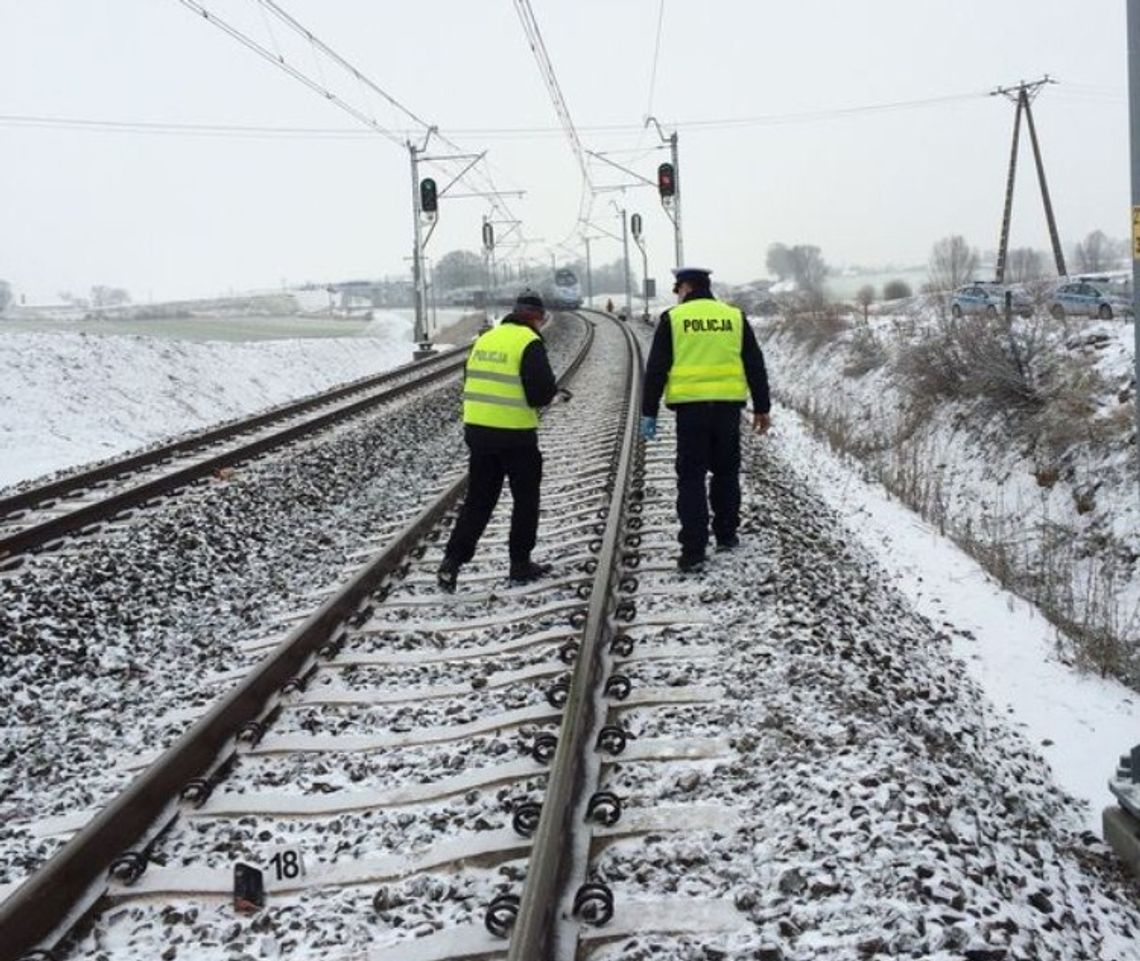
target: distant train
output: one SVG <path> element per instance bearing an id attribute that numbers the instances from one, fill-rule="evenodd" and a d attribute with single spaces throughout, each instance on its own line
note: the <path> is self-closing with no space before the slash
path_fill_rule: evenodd
<path id="1" fill-rule="evenodd" d="M 443 302 L 455 306 L 471 306 L 481 308 L 485 305 L 498 307 L 510 307 L 521 289 L 530 285 L 537 289 L 543 298 L 548 310 L 568 310 L 581 308 L 582 302 L 581 288 L 576 273 L 570 268 L 560 268 L 540 283 L 534 281 L 529 284 L 524 280 L 500 285 L 487 297 L 481 287 L 456 288 L 443 294 Z"/>
<path id="2" fill-rule="evenodd" d="M 581 290 L 578 278 L 574 271 L 568 268 L 559 268 L 554 273 L 553 282 L 548 288 L 544 287 L 542 293 L 550 309 L 579 309 L 582 304 Z"/>

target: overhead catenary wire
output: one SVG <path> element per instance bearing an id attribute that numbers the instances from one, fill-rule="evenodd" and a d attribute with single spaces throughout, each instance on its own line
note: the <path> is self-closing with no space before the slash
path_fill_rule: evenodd
<path id="1" fill-rule="evenodd" d="M 283 60 L 283 54 L 278 43 L 271 24 L 263 7 L 259 12 L 266 31 L 273 46 L 279 60 Z"/>
<path id="2" fill-rule="evenodd" d="M 418 125 L 419 130 L 402 132 L 406 143 L 432 128 L 445 146 L 457 153 L 465 153 L 464 148 L 439 131 L 438 126 L 431 124 L 379 86 L 351 63 L 316 36 L 274 0 L 255 0 L 262 8 L 267 9 L 317 49 L 324 53 L 334 62 L 353 76 L 359 84 L 380 96 L 391 106 Z M 506 218 L 515 219 L 513 213 L 501 197 L 497 196 L 500 192 L 491 177 L 476 168 L 470 171 L 472 179 L 480 179 L 483 192 L 489 194 L 489 204 Z"/>
<path id="3" fill-rule="evenodd" d="M 588 167 L 584 151 L 559 84 L 538 24 L 528 0 L 515 0 L 515 6 L 528 38 L 528 42 L 539 66 L 540 73 L 547 87 L 563 129 L 570 143 L 584 179 L 589 184 Z"/>
<path id="4" fill-rule="evenodd" d="M 315 48 L 319 50 L 395 108 L 421 127 L 425 131 L 432 126 L 365 75 L 357 68 L 316 36 L 273 0 L 256 0 L 260 7 L 266 9 L 306 40 Z"/>
<path id="5" fill-rule="evenodd" d="M 559 84 L 536 18 L 528 0 L 515 0 L 515 5 L 540 71 L 573 152 L 582 175 L 582 186 L 580 191 L 578 221 L 569 238 L 584 221 L 588 204 L 594 192 L 586 155 Z"/>
<path id="6" fill-rule="evenodd" d="M 256 54 L 294 78 L 385 138 L 402 147 L 402 142 L 396 134 L 383 126 L 374 118 L 367 115 L 351 105 L 299 69 L 293 66 L 280 55 L 276 55 L 254 39 L 208 9 L 197 0 L 178 0 L 185 6 L 194 11 Z"/>
<path id="7" fill-rule="evenodd" d="M 268 12 L 307 42 L 317 60 L 322 79 L 320 83 L 285 59 L 280 50 L 275 54 L 247 34 L 207 9 L 199 0 L 178 0 L 183 4 L 259 55 L 391 142 L 402 148 L 434 127 L 381 87 L 302 24 L 274 0 L 253 0 L 263 13 Z M 332 90 L 323 79 L 324 71 L 319 65 L 318 51 L 354 78 L 359 86 L 371 91 L 415 124 L 418 129 L 411 133 L 384 126 L 374 117 L 355 107 Z M 488 194 L 492 207 L 509 217 L 514 217 L 509 207 L 501 198 L 492 178 L 483 171 L 471 171 L 471 182 L 479 181 L 477 188 Z M 463 148 L 442 135 L 441 140 L 457 153 L 463 153 Z M 452 160 L 444 159 L 440 166 L 455 169 Z M 264 135 L 271 128 L 259 128 L 256 133 Z M 194 132 L 205 133 L 204 125 L 198 125 Z M 315 136 L 336 136 L 329 132 L 322 131 Z M 147 131 L 158 132 L 158 125 L 150 125 Z M 459 174 L 457 179 L 465 179 L 465 171 Z M 276 37 L 269 31 L 276 48 Z M 238 128 L 237 133 L 250 133 Z M 219 131 L 214 129 L 209 132 L 216 135 Z M 294 129 L 291 134 L 300 135 Z"/>
<path id="8" fill-rule="evenodd" d="M 654 48 L 647 101 L 645 113 L 647 117 L 653 115 L 653 104 L 661 41 L 665 0 L 659 0 L 659 7 Z"/>

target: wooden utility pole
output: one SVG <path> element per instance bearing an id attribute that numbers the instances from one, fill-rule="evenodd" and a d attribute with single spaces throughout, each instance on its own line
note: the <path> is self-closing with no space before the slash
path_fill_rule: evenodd
<path id="1" fill-rule="evenodd" d="M 995 96 L 1001 95 L 1016 103 L 1016 109 L 1004 208 L 996 267 L 996 281 L 1004 283 L 1007 260 L 1013 193 L 1016 171 L 1021 117 L 1024 112 L 1029 129 L 1041 193 L 1058 275 L 1064 277 L 1067 272 L 1046 180 L 1042 157 L 1031 110 L 1031 102 L 1046 85 L 1058 82 L 1045 75 L 1042 79 L 1030 83 L 1022 82 L 1014 87 L 998 88 L 990 93 Z"/>

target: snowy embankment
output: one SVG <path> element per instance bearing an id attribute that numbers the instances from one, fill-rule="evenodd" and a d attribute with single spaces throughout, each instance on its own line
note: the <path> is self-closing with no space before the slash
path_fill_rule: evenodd
<path id="1" fill-rule="evenodd" d="M 0 487 L 133 450 L 182 433 L 198 430 L 308 395 L 409 362 L 413 351 L 408 320 L 395 315 L 377 326 L 377 336 L 280 340 L 239 343 L 201 342 L 69 332 L 25 333 L 0 331 L 0 465 Z"/>
<path id="2" fill-rule="evenodd" d="M 1048 763 L 1057 785 L 1082 803 L 1084 826 L 1100 835 L 1102 810 L 1115 802 L 1105 785 L 1119 754 L 1126 753 L 1137 740 L 1140 698 L 1116 679 L 1098 677 L 1060 662 L 1054 657 L 1056 631 L 1035 606 L 1003 589 L 977 562 L 886 491 L 880 483 L 855 476 L 846 460 L 813 438 L 804 418 L 777 406 L 771 439 L 803 476 L 812 478 L 819 495 L 857 538 L 912 607 L 945 639 L 968 676 L 984 690 L 989 701 Z"/>
<path id="3" fill-rule="evenodd" d="M 1063 655 L 1136 682 L 1140 672 L 1136 643 L 1140 606 L 1140 505 L 1136 489 L 1131 327 L 1115 322 L 1062 325 L 1031 321 L 1019 324 L 1013 336 L 992 326 L 993 344 L 980 343 L 981 327 L 957 329 L 937 320 L 882 316 L 863 321 L 835 318 L 758 323 L 777 399 L 803 414 L 813 430 L 861 471 L 959 542 L 1003 583 L 1035 601 L 1067 633 L 1057 641 Z M 1013 378 L 1003 356 L 1026 375 Z"/>
<path id="4" fill-rule="evenodd" d="M 1015 523 L 1015 514 L 995 512 L 993 504 L 1013 503 L 1012 495 L 1056 498 L 1055 518 L 1073 486 L 1060 478 L 1051 489 L 1041 488 L 1012 445 L 995 433 L 983 440 L 961 411 L 947 406 L 936 423 L 958 424 L 956 431 L 927 426 L 926 448 L 906 440 L 866 454 L 865 483 L 849 471 L 864 462 L 833 459 L 778 411 L 774 439 L 878 558 L 913 605 L 934 623 L 955 622 L 954 647 L 1000 709 L 1007 706 L 1031 743 L 1050 761 L 1064 789 L 1087 802 L 1087 826 L 1096 827 L 1099 808 L 1111 800 L 1104 785 L 1117 754 L 1132 746 L 1136 705 L 1121 688 L 1048 665 L 1052 634 L 1028 606 L 1021 608 L 938 537 L 937 522 L 928 526 L 891 501 L 874 478 L 886 473 L 884 465 L 910 458 L 924 468 L 934 463 L 947 507 L 941 520 L 949 532 L 956 518 L 990 515 Z M 106 456 L 375 372 L 410 359 L 410 338 L 395 336 L 232 343 L 205 343 L 75 334 L 2 334 L 0 344 L 0 482 L 9 482 Z M 884 437 L 906 410 L 905 400 L 883 362 L 861 377 L 850 376 L 852 328 L 815 353 L 790 336 L 760 327 L 774 385 L 780 397 L 816 413 L 822 407 L 855 438 Z M 1090 526 L 1110 520 L 1104 506 L 1118 505 L 1120 539 L 1137 538 L 1134 487 L 1117 479 L 1086 452 L 1084 473 L 1102 474 L 1094 511 L 1072 517 Z M 1122 333 L 1097 352 L 1115 377 L 1127 380 L 1131 355 Z M 1104 396 L 1108 418 L 1120 407 L 1119 393 Z M 896 336 L 886 318 L 877 334 L 885 345 Z M 936 458 L 925 452 L 936 440 L 951 451 Z"/>

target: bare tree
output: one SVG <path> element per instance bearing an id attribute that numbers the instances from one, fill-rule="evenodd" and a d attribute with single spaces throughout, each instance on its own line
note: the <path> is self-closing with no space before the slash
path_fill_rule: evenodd
<path id="1" fill-rule="evenodd" d="M 481 255 L 465 250 L 453 250 L 442 256 L 435 265 L 433 273 L 434 280 L 440 290 L 446 291 L 464 287 L 475 287 L 483 282 L 483 261 Z"/>
<path id="2" fill-rule="evenodd" d="M 868 312 L 869 306 L 875 301 L 875 288 L 871 285 L 865 285 L 858 290 L 855 299 L 857 304 L 862 307 L 865 324 L 868 319 Z"/>
<path id="3" fill-rule="evenodd" d="M 769 272 L 781 280 L 791 277 L 793 273 L 792 251 L 783 243 L 774 243 L 769 246 L 766 261 L 766 265 Z"/>
<path id="4" fill-rule="evenodd" d="M 1079 272 L 1091 273 L 1112 269 L 1127 252 L 1127 244 L 1112 240 L 1102 230 L 1094 230 L 1086 236 L 1085 240 L 1075 246 L 1075 260 Z"/>
<path id="5" fill-rule="evenodd" d="M 12 300 L 12 294 L 11 285 L 6 280 L 0 280 L 0 313 L 3 313 Z"/>
<path id="6" fill-rule="evenodd" d="M 977 269 L 979 260 L 976 249 L 970 248 L 963 237 L 958 234 L 941 239 L 933 246 L 928 266 L 932 289 L 939 291 L 950 291 L 971 279 Z"/>
<path id="7" fill-rule="evenodd" d="M 897 300 L 912 297 L 912 289 L 906 282 L 900 279 L 888 281 L 884 286 L 883 291 L 883 300 Z"/>
<path id="8" fill-rule="evenodd" d="M 108 307 L 130 303 L 130 295 L 125 289 L 100 285 L 91 287 L 91 304 L 95 307 Z"/>
<path id="9" fill-rule="evenodd" d="M 820 248 L 810 245 L 795 245 L 790 251 L 792 274 L 805 307 L 814 311 L 823 307 L 826 297 L 825 282 L 828 271 L 826 263 L 822 257 Z"/>
<path id="10" fill-rule="evenodd" d="M 1008 253 L 1006 268 L 1006 280 L 1011 283 L 1025 283 L 1041 279 L 1046 275 L 1045 256 L 1042 252 L 1031 248 L 1023 247 L 1011 249 Z"/>

